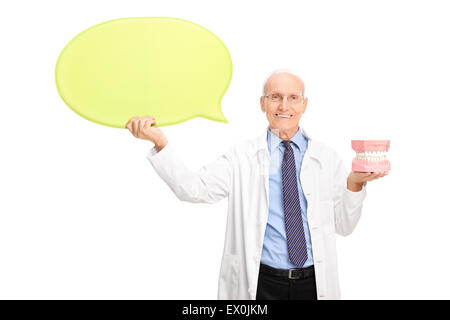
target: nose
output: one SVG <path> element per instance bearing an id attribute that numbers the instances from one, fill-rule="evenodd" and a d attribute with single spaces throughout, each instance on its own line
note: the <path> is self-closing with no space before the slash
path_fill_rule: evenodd
<path id="1" fill-rule="evenodd" d="M 288 97 L 284 96 L 282 101 L 279 106 L 279 109 L 282 110 L 286 110 L 288 109 L 287 104 L 287 98 Z"/>

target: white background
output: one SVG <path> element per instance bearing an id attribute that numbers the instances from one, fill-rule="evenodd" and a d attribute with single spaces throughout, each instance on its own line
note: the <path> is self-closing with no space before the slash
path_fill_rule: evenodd
<path id="1" fill-rule="evenodd" d="M 303 76 L 309 101 L 308 108 L 300 123 L 313 136 L 337 150 L 350 168 L 353 155 L 349 140 L 363 138 L 390 139 L 392 171 L 387 177 L 369 183 L 361 221 L 352 235 L 338 238 L 339 273 L 343 299 L 449 299 L 450 273 L 450 226 L 448 180 L 449 87 L 450 83 L 449 10 L 444 1 L 250 1 L 17 1 L 2 5 L 0 12 L 1 43 L 0 60 L 1 154 L 0 161 L 0 299 L 216 299 L 219 269 L 223 246 L 227 204 L 225 199 L 214 205 L 180 202 L 154 171 L 146 157 L 153 143 L 135 138 L 126 130 L 110 128 L 87 121 L 70 110 L 59 97 L 54 82 L 55 61 L 65 44 L 82 31 L 101 22 L 124 17 L 167 16 L 185 19 L 202 25 L 220 37 L 230 51 L 233 61 L 233 79 L 221 105 L 229 124 L 198 118 L 162 129 L 188 166 L 194 170 L 213 160 L 234 143 L 260 134 L 268 122 L 258 106 L 262 82 L 274 68 L 294 68 Z"/>

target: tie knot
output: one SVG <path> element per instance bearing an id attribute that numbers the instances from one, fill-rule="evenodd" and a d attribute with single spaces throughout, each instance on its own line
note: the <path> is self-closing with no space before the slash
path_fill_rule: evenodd
<path id="1" fill-rule="evenodd" d="M 282 144 L 283 143 L 285 148 L 288 150 L 292 149 L 291 148 L 290 143 L 292 141 L 288 140 L 282 140 Z"/>

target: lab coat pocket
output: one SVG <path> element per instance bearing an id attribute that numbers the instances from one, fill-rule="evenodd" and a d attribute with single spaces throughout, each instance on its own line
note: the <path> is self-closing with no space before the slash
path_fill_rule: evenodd
<path id="1" fill-rule="evenodd" d="M 240 266 L 240 255 L 232 254 L 225 253 L 223 257 L 222 262 L 220 276 L 220 284 L 219 282 L 220 290 L 220 295 L 221 299 L 232 299 L 237 297 L 238 291 L 239 280 Z"/>

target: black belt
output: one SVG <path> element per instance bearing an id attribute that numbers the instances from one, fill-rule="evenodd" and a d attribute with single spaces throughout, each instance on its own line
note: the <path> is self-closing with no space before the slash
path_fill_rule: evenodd
<path id="1" fill-rule="evenodd" d="M 284 277 L 290 279 L 301 279 L 311 277 L 315 275 L 314 269 L 314 265 L 308 266 L 310 267 L 295 269 L 280 269 L 274 268 L 264 264 L 260 264 L 260 271 L 266 273 L 271 274 L 277 276 Z"/>

